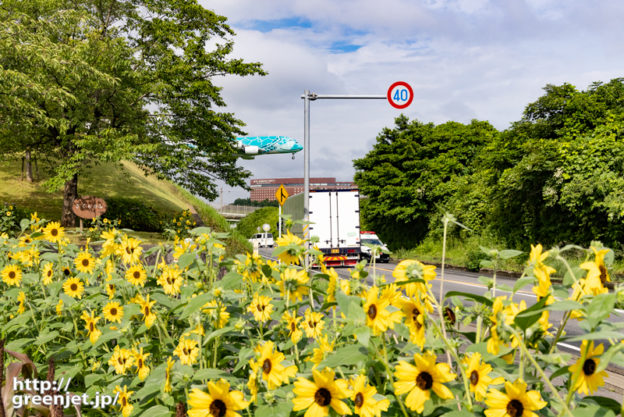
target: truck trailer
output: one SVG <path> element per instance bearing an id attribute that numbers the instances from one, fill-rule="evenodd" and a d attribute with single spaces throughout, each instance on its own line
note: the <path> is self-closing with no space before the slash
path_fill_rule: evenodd
<path id="1" fill-rule="evenodd" d="M 290 231 L 301 238 L 308 239 L 313 236 L 318 237 L 317 247 L 324 254 L 325 264 L 329 266 L 351 266 L 357 264 L 361 256 L 360 235 L 359 190 L 349 189 L 343 190 L 310 190 L 309 197 L 309 218 L 310 224 L 307 228 L 300 224 L 294 224 Z M 304 194 L 301 193 L 288 198 L 283 207 L 284 214 L 290 216 L 293 221 L 303 219 L 303 202 Z"/>

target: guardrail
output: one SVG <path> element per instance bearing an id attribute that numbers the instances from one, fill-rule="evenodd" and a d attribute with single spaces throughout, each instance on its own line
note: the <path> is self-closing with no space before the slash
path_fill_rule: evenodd
<path id="1" fill-rule="evenodd" d="M 225 217 L 243 217 L 263 207 L 248 206 L 232 205 L 227 205 L 220 208 L 218 212 Z"/>

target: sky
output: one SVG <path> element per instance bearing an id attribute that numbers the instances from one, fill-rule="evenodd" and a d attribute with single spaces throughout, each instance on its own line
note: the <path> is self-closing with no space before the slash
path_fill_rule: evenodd
<path id="1" fill-rule="evenodd" d="M 261 62 L 268 75 L 248 77 L 226 76 L 215 80 L 227 105 L 219 111 L 232 112 L 247 125 L 243 128 L 249 136 L 284 135 L 294 137 L 303 145 L 303 93 L 306 89 L 318 94 L 367 94 L 384 95 L 394 81 L 406 81 L 414 89 L 414 101 L 406 109 L 396 110 L 386 100 L 319 100 L 311 102 L 311 177 L 335 177 L 341 181 L 351 181 L 354 175 L 353 160 L 365 156 L 384 127 L 392 128 L 396 117 L 403 113 L 412 119 L 439 124 L 451 120 L 468 124 L 472 119 L 487 120 L 501 131 L 521 117 L 525 106 L 542 95 L 544 85 L 568 82 L 583 91 L 592 83 L 624 76 L 624 1 L 618 0 L 417 0 L 202 0 L 201 5 L 225 17 L 235 33 L 233 58 L 242 58 L 249 62 Z M 239 162 L 240 166 L 252 172 L 252 178 L 303 177 L 303 151 L 292 160 L 290 155 L 265 155 Z M 250 196 L 247 190 L 223 186 L 223 203 Z M 219 207 L 221 198 L 213 203 Z"/>

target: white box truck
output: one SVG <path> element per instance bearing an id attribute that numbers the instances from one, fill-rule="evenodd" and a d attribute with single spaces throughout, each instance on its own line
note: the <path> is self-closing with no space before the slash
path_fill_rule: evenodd
<path id="1" fill-rule="evenodd" d="M 293 225 L 292 232 L 302 238 L 318 237 L 318 248 L 324 253 L 326 266 L 349 266 L 354 265 L 359 261 L 361 249 L 360 242 L 359 190 L 347 189 L 345 190 L 310 190 L 309 197 L 309 219 L 311 223 L 305 236 L 301 225 Z M 292 220 L 303 220 L 303 193 L 291 197 L 284 203 L 284 214 L 290 215 Z"/>

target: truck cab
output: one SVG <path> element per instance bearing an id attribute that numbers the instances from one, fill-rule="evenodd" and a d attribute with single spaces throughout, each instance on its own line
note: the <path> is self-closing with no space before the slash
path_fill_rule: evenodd
<path id="1" fill-rule="evenodd" d="M 360 235 L 361 249 L 361 259 L 371 260 L 372 248 L 369 246 L 379 246 L 381 249 L 376 257 L 375 261 L 381 263 L 388 263 L 390 258 L 389 254 L 384 252 L 388 252 L 388 248 L 386 246 L 373 231 L 361 231 Z"/>

